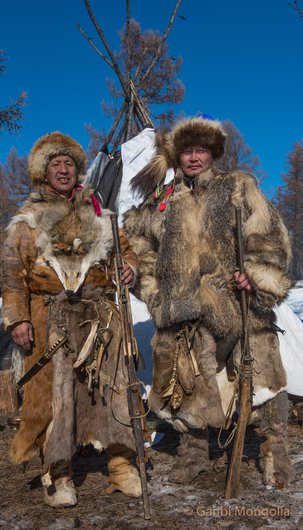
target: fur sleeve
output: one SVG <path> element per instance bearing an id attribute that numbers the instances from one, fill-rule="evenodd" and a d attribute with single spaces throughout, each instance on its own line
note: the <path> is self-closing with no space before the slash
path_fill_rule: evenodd
<path id="1" fill-rule="evenodd" d="M 8 235 L 4 243 L 3 252 L 3 311 L 4 325 L 7 328 L 19 322 L 31 320 L 29 305 L 29 292 L 27 282 L 27 278 L 29 267 L 29 257 L 35 253 L 34 246 L 30 228 L 24 223 L 19 223 L 11 225 Z"/>
<path id="2" fill-rule="evenodd" d="M 286 296 L 293 283 L 287 272 L 291 256 L 291 248 L 288 233 L 279 215 L 271 203 L 267 200 L 258 187 L 254 178 L 250 175 L 240 174 L 234 199 L 236 206 L 241 206 L 243 210 L 243 230 L 245 250 L 245 269 L 253 284 L 257 298 L 261 297 L 264 304 L 271 306 L 283 300 Z"/>
<path id="3" fill-rule="evenodd" d="M 121 248 L 121 252 L 124 262 L 125 262 L 131 267 L 134 272 L 135 276 L 138 274 L 138 270 L 139 266 L 137 257 L 134 251 L 133 251 L 129 241 L 123 229 L 119 229 L 119 233 Z"/>
<path id="4" fill-rule="evenodd" d="M 127 212 L 124 217 L 124 228 L 129 239 L 130 243 L 138 258 L 139 268 L 139 272 L 136 284 L 134 289 L 134 293 L 138 298 L 146 303 L 151 312 L 157 295 L 159 291 L 155 273 L 157 257 L 155 237 L 152 234 L 151 230 L 153 223 L 151 217 L 150 208 L 146 207 L 141 209 L 133 208 Z"/>

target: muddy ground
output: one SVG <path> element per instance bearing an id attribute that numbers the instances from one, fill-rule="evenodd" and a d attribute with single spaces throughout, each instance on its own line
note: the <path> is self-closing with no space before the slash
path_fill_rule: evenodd
<path id="1" fill-rule="evenodd" d="M 277 491 L 266 489 L 262 482 L 258 461 L 258 448 L 260 441 L 251 427 L 247 433 L 241 477 L 241 492 L 238 500 L 224 500 L 224 487 L 228 454 L 218 449 L 215 430 L 210 433 L 210 470 L 202 474 L 187 487 L 170 483 L 168 479 L 168 474 L 175 457 L 178 435 L 169 430 L 151 450 L 152 465 L 148 469 L 150 487 L 151 521 L 144 520 L 141 499 L 131 499 L 120 493 L 109 495 L 103 493 L 107 485 L 107 469 L 104 455 L 99 455 L 91 449 L 79 451 L 74 460 L 74 479 L 78 493 L 78 505 L 72 508 L 54 509 L 45 505 L 43 501 L 43 491 L 39 476 L 39 457 L 31 462 L 24 472 L 21 466 L 10 464 L 7 456 L 9 443 L 14 434 L 13 428 L 7 426 L 6 418 L 0 417 L 0 528 L 7 530 L 29 529 L 34 530 L 55 530 L 79 528 L 87 530 L 96 529 L 121 530 L 144 529 L 168 530 L 183 529 L 228 529 L 228 530 L 269 528 L 294 530 L 303 528 L 303 431 L 301 417 L 293 416 L 289 425 L 289 449 L 290 457 L 295 469 L 296 477 L 290 488 L 284 491 Z"/>

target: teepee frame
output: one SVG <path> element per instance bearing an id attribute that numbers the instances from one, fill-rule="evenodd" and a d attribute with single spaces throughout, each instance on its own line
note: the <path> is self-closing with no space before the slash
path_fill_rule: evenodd
<path id="1" fill-rule="evenodd" d="M 140 71 L 139 65 L 132 79 L 131 75 L 130 52 L 130 0 L 125 0 L 126 12 L 126 49 L 127 53 L 126 68 L 126 72 L 124 76 L 119 66 L 105 36 L 104 32 L 98 23 L 90 5 L 89 0 L 84 0 L 85 5 L 90 18 L 104 46 L 106 53 L 103 53 L 95 44 L 78 23 L 77 27 L 83 36 L 95 51 L 110 67 L 115 73 L 118 79 L 124 94 L 124 98 L 121 107 L 111 128 L 107 135 L 105 143 L 110 144 L 116 133 L 112 148 L 112 152 L 116 151 L 118 145 L 130 139 L 133 123 L 137 128 L 142 129 L 146 126 L 154 127 L 149 115 L 149 110 L 140 97 L 138 91 L 142 84 L 161 57 L 163 46 L 168 36 L 182 0 L 177 0 L 168 24 L 166 29 L 161 39 L 156 53 L 149 65 L 141 81 L 141 85 L 136 88 L 135 83 Z"/>

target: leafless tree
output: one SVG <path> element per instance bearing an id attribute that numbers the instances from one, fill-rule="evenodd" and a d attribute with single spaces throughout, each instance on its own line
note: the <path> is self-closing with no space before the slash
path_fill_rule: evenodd
<path id="1" fill-rule="evenodd" d="M 301 17 L 303 17 L 303 4 L 300 8 L 300 3 L 301 3 L 302 5 L 302 1 L 300 2 L 298 1 L 298 0 L 293 0 L 292 4 L 289 5 L 293 5 L 294 8 Z"/>
<path id="2" fill-rule="evenodd" d="M 14 215 L 18 208 L 32 190 L 32 184 L 28 175 L 27 162 L 27 156 L 20 157 L 14 147 L 7 156 L 5 164 L 0 165 L 0 256 L 2 256 L 2 248 L 6 233 L 5 229 L 9 222 L 12 215 Z M 0 259 L 0 286 L 1 288 L 2 270 L 2 262 Z"/>
<path id="3" fill-rule="evenodd" d="M 25 200 L 33 189 L 33 186 L 28 173 L 28 157 L 27 155 L 20 157 L 16 149 L 12 148 L 8 154 L 3 168 L 5 182 L 8 187 L 8 192 L 11 204 L 16 208 L 20 206 Z"/>
<path id="4" fill-rule="evenodd" d="M 0 132 L 4 130 L 10 133 L 16 133 L 22 128 L 22 124 L 19 122 L 23 120 L 23 115 L 22 108 L 25 103 L 26 99 L 26 93 L 22 92 L 17 100 L 2 108 L 0 108 Z M 0 50 L 0 75 L 4 73 L 6 69 L 6 54 L 4 50 Z"/>
<path id="5" fill-rule="evenodd" d="M 296 280 L 303 278 L 303 140 L 295 143 L 292 150 L 288 156 L 288 171 L 283 176 L 283 185 L 278 188 L 273 201 L 283 218 L 291 236 L 293 252 L 292 272 Z"/>
<path id="6" fill-rule="evenodd" d="M 0 289 L 1 291 L 2 281 L 2 249 L 5 237 L 5 228 L 9 221 L 12 211 L 11 204 L 9 199 L 8 188 L 7 184 L 5 181 L 5 177 L 2 164 L 0 166 Z"/>

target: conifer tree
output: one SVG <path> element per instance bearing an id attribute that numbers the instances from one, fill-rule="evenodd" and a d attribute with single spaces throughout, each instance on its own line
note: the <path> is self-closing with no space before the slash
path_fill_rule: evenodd
<path id="1" fill-rule="evenodd" d="M 288 156 L 287 165 L 287 171 L 283 176 L 283 184 L 278 188 L 273 201 L 282 216 L 290 234 L 293 252 L 292 271 L 294 278 L 298 280 L 303 278 L 303 140 L 295 143 L 292 150 Z"/>

